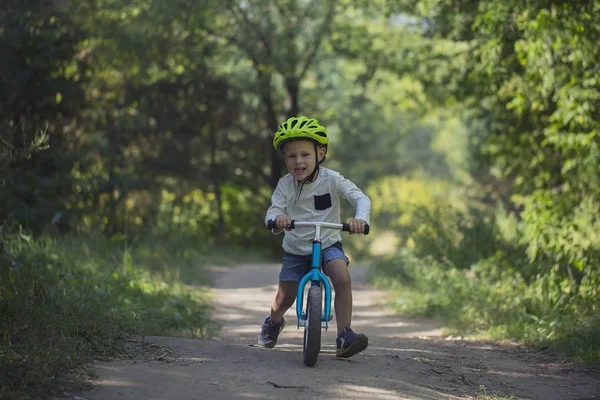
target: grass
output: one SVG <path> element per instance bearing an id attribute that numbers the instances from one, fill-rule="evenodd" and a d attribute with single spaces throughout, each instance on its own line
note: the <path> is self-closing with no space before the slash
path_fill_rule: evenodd
<path id="1" fill-rule="evenodd" d="M 600 371 L 600 315 L 596 314 L 586 318 L 571 318 L 565 321 L 560 325 L 558 333 L 555 339 L 540 342 L 549 347 L 574 355 L 575 359 L 583 365 L 594 366 Z"/>
<path id="2" fill-rule="evenodd" d="M 482 384 L 479 388 L 479 392 L 476 397 L 475 400 L 514 400 L 515 398 L 512 394 L 507 396 L 495 394 L 488 395 L 486 389 L 487 388 L 483 385 Z"/>
<path id="3" fill-rule="evenodd" d="M 237 254 L 236 250 L 216 252 L 200 247 L 193 241 L 146 238 L 132 244 L 115 237 L 112 241 L 99 236 L 74 237 L 58 239 L 34 240 L 22 234 L 4 238 L 0 262 L 0 398 L 25 399 L 47 398 L 61 393 L 85 363 L 91 360 L 128 356 L 126 340 L 131 334 L 201 337 L 213 334 L 218 328 L 209 318 L 210 309 L 207 299 L 209 292 L 203 266 L 211 263 L 230 264 L 235 262 L 230 254 Z M 258 256 L 240 255 L 245 261 Z"/>
<path id="4" fill-rule="evenodd" d="M 374 283 L 392 292 L 392 305 L 398 312 L 413 316 L 423 316 L 437 319 L 446 326 L 446 333 L 457 336 L 474 337 L 501 340 L 508 339 L 543 348 L 550 348 L 564 354 L 570 361 L 592 367 L 600 365 L 600 318 L 597 307 L 593 302 L 585 302 L 576 296 L 567 297 L 561 290 L 563 286 L 555 285 L 545 276 L 526 282 L 515 272 L 504 272 L 495 266 L 485 262 L 478 263 L 468 269 L 461 269 L 448 265 L 443 265 L 427 258 L 419 258 L 400 252 L 394 258 L 394 262 L 380 262 L 375 269 Z"/>

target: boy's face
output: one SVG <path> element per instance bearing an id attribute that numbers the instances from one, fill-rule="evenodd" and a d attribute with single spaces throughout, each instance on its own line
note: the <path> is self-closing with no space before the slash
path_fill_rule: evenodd
<path id="1" fill-rule="evenodd" d="M 292 140 L 292 141 L 285 143 L 283 147 L 284 159 L 287 170 L 295 179 L 301 181 L 307 178 L 314 169 L 316 164 L 315 144 L 309 140 Z M 325 148 L 321 147 L 318 147 L 319 159 L 321 159 L 325 154 Z"/>

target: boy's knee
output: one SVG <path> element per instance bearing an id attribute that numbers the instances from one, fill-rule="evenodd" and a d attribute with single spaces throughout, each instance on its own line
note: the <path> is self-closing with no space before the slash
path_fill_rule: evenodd
<path id="1" fill-rule="evenodd" d="M 351 278 L 347 268 L 344 264 L 343 267 L 333 268 L 329 268 L 329 276 L 335 289 L 337 290 L 352 286 L 351 285 Z"/>
<path id="2" fill-rule="evenodd" d="M 340 276 L 335 278 L 337 279 L 332 279 L 332 282 L 335 290 L 338 291 L 341 289 L 351 288 L 351 280 L 349 275 L 345 275 L 347 276 Z"/>
<path id="3" fill-rule="evenodd" d="M 282 299 L 289 301 L 291 299 L 295 299 L 297 292 L 297 286 L 298 286 L 297 282 L 287 281 L 280 281 L 277 296 Z"/>

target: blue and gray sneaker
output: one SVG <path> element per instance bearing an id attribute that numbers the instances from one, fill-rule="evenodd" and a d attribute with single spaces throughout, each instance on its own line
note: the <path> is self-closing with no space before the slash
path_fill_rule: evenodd
<path id="1" fill-rule="evenodd" d="M 267 317 L 262 325 L 260 334 L 258 336 L 258 344 L 264 347 L 268 348 L 272 348 L 276 345 L 278 336 L 283 329 L 285 325 L 285 318 L 279 324 L 273 325 L 270 317 L 271 316 Z"/>
<path id="2" fill-rule="evenodd" d="M 336 355 L 337 357 L 346 358 L 350 357 L 366 349 L 368 345 L 368 338 L 363 334 L 356 334 L 353 330 L 349 328 L 345 328 L 343 332 L 338 332 L 338 336 L 336 342 L 337 346 Z"/>

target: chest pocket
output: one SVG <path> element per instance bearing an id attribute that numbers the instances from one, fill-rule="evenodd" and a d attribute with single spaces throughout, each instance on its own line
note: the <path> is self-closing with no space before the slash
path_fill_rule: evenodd
<path id="1" fill-rule="evenodd" d="M 322 195 L 315 195 L 314 198 L 314 205 L 316 210 L 325 210 L 331 207 L 332 205 L 331 196 L 329 193 Z"/>

